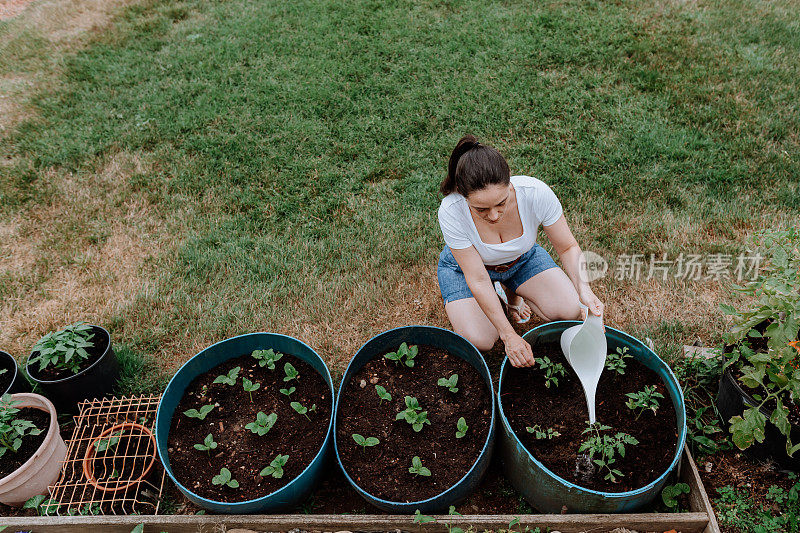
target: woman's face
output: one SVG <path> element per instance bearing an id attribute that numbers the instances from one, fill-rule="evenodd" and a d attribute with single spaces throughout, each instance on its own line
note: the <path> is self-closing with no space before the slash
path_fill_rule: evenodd
<path id="1" fill-rule="evenodd" d="M 471 192 L 466 198 L 469 206 L 472 212 L 485 221 L 491 224 L 496 224 L 502 219 L 508 206 L 513 200 L 513 187 L 510 183 L 506 185 L 489 185 L 482 189 Z"/>

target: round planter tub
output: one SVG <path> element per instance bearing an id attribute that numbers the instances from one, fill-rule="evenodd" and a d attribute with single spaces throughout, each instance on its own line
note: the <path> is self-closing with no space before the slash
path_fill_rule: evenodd
<path id="1" fill-rule="evenodd" d="M 349 474 L 341 461 L 336 440 L 336 419 L 334 418 L 333 436 L 337 462 L 348 482 L 366 501 L 385 511 L 393 513 L 412 514 L 418 509 L 423 513 L 430 513 L 447 510 L 449 505 L 453 505 L 467 497 L 479 484 L 489 465 L 494 444 L 495 424 L 495 406 L 496 400 L 489 370 L 480 352 L 467 340 L 454 332 L 437 327 L 416 325 L 402 327 L 386 331 L 374 337 L 362 346 L 349 363 L 336 398 L 337 413 L 342 397 L 344 386 L 366 363 L 380 354 L 396 348 L 402 343 L 433 346 L 444 350 L 466 361 L 474 367 L 485 381 L 492 399 L 490 428 L 484 445 L 477 459 L 469 471 L 455 484 L 439 494 L 427 499 L 408 503 L 388 501 L 377 497 L 363 490 Z"/>
<path id="2" fill-rule="evenodd" d="M 11 377 L 11 380 L 5 390 L 0 389 L 0 397 L 4 394 L 12 394 L 24 392 L 30 392 L 31 388 L 30 385 L 20 370 L 15 358 L 8 353 L 0 350 L 0 360 L 4 360 L 4 364 L 0 365 L 0 368 L 8 368 L 8 373 Z M 7 376 L 5 373 L 3 376 Z"/>
<path id="3" fill-rule="evenodd" d="M 38 379 L 38 363 L 31 364 L 30 360 L 39 352 L 33 351 L 26 362 L 26 371 L 32 382 L 40 388 L 36 389 L 52 401 L 59 411 L 76 412 L 80 401 L 98 399 L 113 394 L 113 389 L 119 377 L 119 366 L 116 355 L 113 349 L 109 332 L 101 326 L 91 325 L 94 338 L 106 337 L 107 345 L 103 354 L 90 366 L 75 374 L 55 380 Z"/>
<path id="4" fill-rule="evenodd" d="M 772 459 L 785 470 L 800 471 L 800 452 L 791 457 L 786 453 L 786 438 L 775 425 L 769 422 L 772 410 L 761 406 L 760 411 L 767 419 L 764 432 L 765 438 L 763 443 L 755 442 L 743 451 L 749 456 L 762 461 Z M 745 390 L 728 369 L 723 372 L 721 377 L 717 397 L 715 402 L 720 414 L 724 430 L 729 434 L 730 420 L 733 416 L 742 415 L 745 410 L 760 404 Z M 800 426 L 790 425 L 790 435 L 793 443 L 800 441 Z"/>
<path id="5" fill-rule="evenodd" d="M 35 408 L 49 413 L 50 420 L 45 439 L 35 453 L 15 471 L 0 480 L 0 503 L 16 507 L 20 507 L 30 498 L 37 495 L 47 495 L 49 486 L 53 485 L 58 479 L 67 450 L 65 443 L 60 434 L 56 410 L 53 404 L 46 398 L 37 394 L 25 393 L 13 394 L 11 399 L 20 403 L 15 408 Z"/>
<path id="6" fill-rule="evenodd" d="M 182 493 L 192 502 L 204 508 L 217 513 L 244 514 L 273 513 L 287 510 L 299 504 L 308 496 L 323 473 L 329 453 L 334 415 L 333 404 L 334 390 L 328 367 L 316 352 L 303 342 L 289 336 L 273 333 L 251 333 L 223 340 L 205 349 L 186 362 L 171 379 L 159 403 L 156 419 L 156 437 L 158 453 L 168 475 Z M 187 386 L 198 376 L 226 361 L 257 350 L 270 349 L 296 357 L 309 364 L 321 375 L 330 388 L 331 416 L 324 441 L 316 456 L 300 475 L 281 488 L 260 498 L 239 502 L 219 502 L 202 497 L 180 483 L 174 476 L 170 466 L 167 445 L 171 420 Z"/>
<path id="7" fill-rule="evenodd" d="M 565 507 L 569 513 L 612 513 L 631 512 L 646 505 L 659 496 L 662 489 L 677 471 L 687 432 L 684 400 L 681 388 L 670 368 L 651 350 L 639 340 L 619 330 L 606 326 L 606 336 L 609 354 L 620 348 L 627 347 L 634 359 L 657 373 L 664 383 L 676 413 L 678 434 L 677 444 L 671 464 L 658 478 L 647 485 L 631 491 L 615 493 L 596 491 L 576 485 L 558 476 L 543 465 L 527 450 L 513 431 L 503 411 L 502 396 L 503 379 L 510 364 L 507 358 L 503 361 L 498 389 L 499 401 L 499 417 L 501 422 L 500 449 L 506 475 L 517 490 L 521 492 L 530 505 L 542 512 L 549 513 L 561 513 Z M 523 336 L 532 346 L 540 337 L 542 342 L 558 342 L 563 331 L 570 327 L 582 323 L 578 321 L 557 321 L 538 326 Z"/>

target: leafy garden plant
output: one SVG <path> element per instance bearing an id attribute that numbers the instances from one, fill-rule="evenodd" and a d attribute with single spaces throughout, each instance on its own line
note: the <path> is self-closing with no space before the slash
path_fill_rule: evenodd
<path id="1" fill-rule="evenodd" d="M 406 409 L 398 413 L 397 414 L 395 420 L 404 420 L 411 425 L 413 430 L 416 432 L 420 432 L 425 424 L 431 424 L 427 417 L 427 411 L 422 411 L 418 401 L 415 397 L 405 396 L 405 401 Z"/>
<path id="2" fill-rule="evenodd" d="M 39 363 L 38 371 L 42 371 L 50 366 L 57 370 L 67 370 L 76 375 L 80 370 L 80 365 L 91 356 L 86 349 L 94 347 L 92 327 L 84 323 L 80 322 L 66 327 L 62 330 L 49 333 L 40 339 L 32 349 L 37 354 L 29 360 L 30 364 Z"/>
<path id="3" fill-rule="evenodd" d="M 271 461 L 270 465 L 261 470 L 259 474 L 262 477 L 272 476 L 274 478 L 278 479 L 282 477 L 284 473 L 283 468 L 287 463 L 290 455 L 283 455 L 279 454 Z"/>
<path id="4" fill-rule="evenodd" d="M 201 451 L 207 451 L 210 455 L 210 450 L 218 448 L 218 443 L 215 442 L 211 433 L 209 433 L 202 444 L 194 444 L 194 448 Z"/>
<path id="5" fill-rule="evenodd" d="M 212 383 L 222 383 L 231 386 L 235 385 L 238 379 L 239 372 L 241 371 L 241 367 L 237 366 L 229 371 L 226 376 L 225 374 L 217 376 Z"/>
<path id="6" fill-rule="evenodd" d="M 642 413 L 646 410 L 651 410 L 655 416 L 655 414 L 660 406 L 658 399 L 662 399 L 665 397 L 660 393 L 656 391 L 656 386 L 645 386 L 644 390 L 633 393 L 627 393 L 626 396 L 630 399 L 626 402 L 626 406 L 630 409 L 636 412 L 636 419 L 638 420 Z"/>
<path id="7" fill-rule="evenodd" d="M 662 490 L 661 494 L 664 505 L 671 510 L 677 510 L 678 506 L 678 497 L 682 494 L 690 494 L 690 488 L 688 484 L 684 483 L 677 483 L 673 485 L 666 485 Z"/>
<path id="8" fill-rule="evenodd" d="M 375 437 L 366 437 L 366 438 L 359 434 L 351 434 L 354 440 L 364 451 L 368 447 L 376 446 L 380 443 L 379 439 Z"/>
<path id="9" fill-rule="evenodd" d="M 403 342 L 396 352 L 390 352 L 384 355 L 385 358 L 396 363 L 395 364 L 403 363 L 408 367 L 414 367 L 414 359 L 418 353 L 418 346 L 416 345 L 408 346 L 407 343 Z"/>
<path id="10" fill-rule="evenodd" d="M 558 376 L 565 376 L 566 372 L 564 366 L 559 363 L 553 363 L 547 356 L 542 358 L 536 358 L 535 361 L 541 369 L 545 371 L 545 386 L 549 389 L 551 385 L 558 386 Z"/>
<path id="11" fill-rule="evenodd" d="M 260 388 L 261 383 L 254 383 L 247 378 L 243 378 L 243 387 L 244 391 L 248 392 L 250 396 L 250 400 L 252 404 L 252 392 Z"/>
<path id="12" fill-rule="evenodd" d="M 209 404 L 201 407 L 199 410 L 195 409 L 190 409 L 182 413 L 189 418 L 196 418 L 200 420 L 204 420 L 209 413 L 213 410 L 216 404 Z"/>
<path id="13" fill-rule="evenodd" d="M 753 239 L 753 247 L 764 253 L 767 262 L 755 278 L 743 285 L 733 285 L 733 290 L 745 294 L 753 304 L 740 309 L 725 304 L 721 305 L 722 311 L 733 317 L 733 326 L 722 340 L 733 346 L 724 366 L 739 369 L 739 380 L 746 388 L 753 389 L 752 398 L 759 402 L 729 420 L 733 443 L 742 450 L 757 442 L 764 442 L 767 419 L 786 437 L 786 453 L 792 457 L 800 448 L 800 444 L 791 442 L 788 404 L 800 402 L 800 266 L 800 227 L 783 230 L 758 233 Z M 762 407 L 771 411 L 768 416 L 761 412 Z"/>
<path id="14" fill-rule="evenodd" d="M 617 347 L 616 351 L 607 355 L 606 359 L 605 368 L 610 371 L 616 372 L 617 374 L 624 375 L 627 367 L 627 362 L 624 360 L 632 358 L 632 355 L 628 353 L 628 347 L 622 347 L 624 348 Z"/>
<path id="15" fill-rule="evenodd" d="M 379 403 L 382 403 L 383 400 L 390 401 L 393 399 L 392 398 L 391 394 L 387 392 L 385 388 L 379 385 L 375 386 L 377 394 L 379 397 Z"/>
<path id="16" fill-rule="evenodd" d="M 416 475 L 421 475 L 427 477 L 431 476 L 431 471 L 427 468 L 422 465 L 421 459 L 417 456 L 412 457 L 412 465 L 409 469 L 409 473 Z"/>
<path id="17" fill-rule="evenodd" d="M 466 434 L 468 430 L 468 426 L 464 417 L 460 417 L 457 422 L 456 438 L 463 438 Z"/>
<path id="18" fill-rule="evenodd" d="M 231 488 L 239 488 L 239 482 L 232 478 L 232 474 L 227 468 L 223 467 L 220 471 L 219 475 L 217 475 L 212 478 L 212 484 L 217 485 L 223 485 L 227 486 Z"/>
<path id="19" fill-rule="evenodd" d="M 531 434 L 533 434 L 535 439 L 540 440 L 545 439 L 549 440 L 562 435 L 552 428 L 544 428 L 538 424 L 531 427 L 526 427 L 526 431 Z"/>
<path id="20" fill-rule="evenodd" d="M 256 421 L 248 423 L 245 428 L 258 435 L 263 436 L 267 434 L 277 421 L 277 414 L 273 412 L 268 415 L 263 412 L 259 412 L 257 415 Z"/>
<path id="21" fill-rule="evenodd" d="M 292 364 L 287 362 L 284 366 L 285 377 L 283 379 L 284 382 L 288 382 L 295 379 L 299 379 L 299 373 Z"/>
<path id="22" fill-rule="evenodd" d="M 447 378 L 439 378 L 437 384 L 440 386 L 447 387 L 451 393 L 455 393 L 459 390 L 457 386 L 458 380 L 458 374 L 452 374 L 449 379 Z"/>
<path id="23" fill-rule="evenodd" d="M 275 363 L 283 357 L 283 353 L 275 352 L 272 348 L 267 350 L 256 350 L 252 352 L 251 356 L 257 360 L 260 367 L 266 367 L 270 370 L 274 370 L 276 367 Z"/>
<path id="24" fill-rule="evenodd" d="M 279 390 L 280 393 L 285 395 L 289 398 L 293 392 L 294 393 L 296 389 L 297 388 L 293 386 L 287 389 L 283 388 Z"/>
<path id="25" fill-rule="evenodd" d="M 105 438 L 96 440 L 93 444 L 97 453 L 102 453 L 107 451 L 117 446 L 125 430 L 121 430 L 112 433 L 112 434 Z"/>
<path id="26" fill-rule="evenodd" d="M 310 412 L 315 412 L 317 408 L 315 404 L 314 404 L 309 408 L 303 406 L 298 402 L 291 402 L 290 405 L 296 412 L 305 416 L 310 422 L 310 418 L 307 413 Z"/>
<path id="27" fill-rule="evenodd" d="M 16 407 L 20 402 L 12 400 L 10 394 L 5 394 L 0 401 L 0 457 L 2 457 L 8 452 L 14 453 L 18 451 L 23 442 L 23 438 L 27 436 L 34 436 L 39 434 L 43 431 L 37 428 L 31 421 L 16 418 L 19 411 Z"/>
<path id="28" fill-rule="evenodd" d="M 582 433 L 590 435 L 581 445 L 578 452 L 582 453 L 588 451 L 589 457 L 596 465 L 607 472 L 603 479 L 616 483 L 618 477 L 623 477 L 621 471 L 613 467 L 616 462 L 616 455 L 625 458 L 625 445 L 638 445 L 638 440 L 625 432 L 618 432 L 614 435 L 601 435 L 602 432 L 610 430 L 610 426 L 595 423 L 588 426 Z"/>

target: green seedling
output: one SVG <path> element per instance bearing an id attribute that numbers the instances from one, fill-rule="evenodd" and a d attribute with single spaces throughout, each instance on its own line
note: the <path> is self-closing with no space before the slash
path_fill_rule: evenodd
<path id="1" fill-rule="evenodd" d="M 243 389 L 249 393 L 251 404 L 252 402 L 252 392 L 260 388 L 261 384 L 251 382 L 248 378 L 243 378 Z"/>
<path id="2" fill-rule="evenodd" d="M 431 473 L 429 469 L 423 466 L 421 460 L 417 455 L 412 458 L 412 465 L 409 469 L 409 473 L 416 475 L 421 475 L 427 477 L 431 476 Z"/>
<path id="3" fill-rule="evenodd" d="M 274 370 L 276 368 L 275 363 L 282 358 L 283 354 L 275 351 L 272 348 L 267 350 L 256 350 L 252 352 L 251 356 L 257 360 L 260 367 L 266 367 L 270 370 Z"/>
<path id="4" fill-rule="evenodd" d="M 405 396 L 405 401 L 406 409 L 396 414 L 396 420 L 404 419 L 408 423 L 412 425 L 412 429 L 416 432 L 420 432 L 425 424 L 431 424 L 427 417 L 427 411 L 422 411 L 417 399 L 409 396 Z"/>
<path id="5" fill-rule="evenodd" d="M 397 352 L 390 352 L 384 355 L 385 358 L 395 362 L 396 365 L 402 363 L 409 367 L 414 367 L 414 359 L 418 353 L 418 346 L 416 345 L 408 346 L 407 343 L 403 342 L 398 349 Z"/>
<path id="6" fill-rule="evenodd" d="M 526 431 L 531 434 L 533 434 L 535 438 L 539 440 L 544 439 L 550 439 L 561 436 L 561 434 L 552 428 L 543 428 L 538 424 L 531 427 L 526 427 Z"/>
<path id="7" fill-rule="evenodd" d="M 23 505 L 23 509 L 34 509 L 39 516 L 50 516 L 55 514 L 59 505 L 57 501 L 49 498 L 44 495 L 36 495 L 26 501 Z"/>
<path id="8" fill-rule="evenodd" d="M 274 412 L 267 416 L 264 412 L 258 412 L 256 421 L 248 423 L 244 428 L 249 430 L 253 433 L 263 436 L 267 434 L 277 421 L 277 414 Z"/>
<path id="9" fill-rule="evenodd" d="M 420 510 L 418 509 L 414 513 L 413 523 L 418 524 L 424 524 L 436 522 L 436 518 L 434 517 L 421 514 Z"/>
<path id="10" fill-rule="evenodd" d="M 661 494 L 663 503 L 672 510 L 678 509 L 678 497 L 682 494 L 690 494 L 690 488 L 688 484 L 684 483 L 677 483 L 674 485 L 666 485 Z"/>
<path id="11" fill-rule="evenodd" d="M 615 483 L 618 477 L 623 477 L 623 474 L 617 469 L 612 467 L 616 462 L 615 455 L 619 454 L 620 457 L 625 457 L 625 444 L 638 445 L 638 440 L 628 434 L 621 432 L 616 433 L 613 437 L 609 435 L 601 435 L 601 432 L 606 431 L 611 429 L 611 427 L 596 423 L 588 426 L 582 433 L 591 435 L 580 445 L 579 452 L 589 451 L 589 458 L 599 467 L 608 471 L 604 479 Z"/>
<path id="12" fill-rule="evenodd" d="M 287 389 L 286 388 L 280 389 L 280 392 L 288 397 L 292 396 L 290 395 L 295 392 L 296 388 L 292 386 L 293 387 L 291 387 Z"/>
<path id="13" fill-rule="evenodd" d="M 199 411 L 196 409 L 190 409 L 182 413 L 189 418 L 196 418 L 200 420 L 204 420 L 209 413 L 215 408 L 215 404 L 209 404 L 201 407 Z"/>
<path id="14" fill-rule="evenodd" d="M 464 533 L 463 528 L 456 526 L 452 525 L 450 521 L 444 525 L 446 526 L 448 533 Z M 448 516 L 463 516 L 455 510 L 455 506 L 451 505 L 448 510 Z"/>
<path id="15" fill-rule="evenodd" d="M 383 400 L 391 401 L 393 399 L 392 398 L 391 394 L 387 392 L 385 388 L 379 385 L 374 386 L 379 397 L 380 398 L 379 403 L 382 403 Z"/>
<path id="16" fill-rule="evenodd" d="M 283 468 L 288 461 L 290 455 L 283 455 L 279 454 L 271 461 L 270 465 L 261 470 L 259 474 L 262 477 L 271 476 L 274 478 L 278 479 L 282 477 L 284 473 Z"/>
<path id="17" fill-rule="evenodd" d="M 558 386 L 558 380 L 557 376 L 559 375 L 563 377 L 566 373 L 564 366 L 559 363 L 553 363 L 547 356 L 542 358 L 536 358 L 535 362 L 539 365 L 540 369 L 545 371 L 545 386 L 549 389 L 551 385 Z"/>
<path id="18" fill-rule="evenodd" d="M 235 385 L 238 378 L 239 373 L 242 368 L 237 366 L 229 371 L 226 375 L 221 375 L 216 377 L 213 383 L 223 383 L 231 386 Z"/>
<path id="19" fill-rule="evenodd" d="M 290 406 L 297 412 L 302 415 L 303 415 L 310 421 L 307 412 L 316 412 L 316 406 L 314 403 L 311 408 L 307 408 L 303 406 L 298 402 L 291 402 Z"/>
<path id="20" fill-rule="evenodd" d="M 39 372 L 52 365 L 56 370 L 68 370 L 76 375 L 80 370 L 80 365 L 91 356 L 85 349 L 96 345 L 91 340 L 94 336 L 91 325 L 80 322 L 69 326 L 59 331 L 49 333 L 40 339 L 33 347 L 34 356 L 29 359 L 29 364 L 39 363 Z"/>
<path id="21" fill-rule="evenodd" d="M 299 373 L 292 364 L 287 362 L 284 366 L 285 377 L 283 379 L 284 383 L 290 381 L 294 379 L 299 379 Z"/>
<path id="22" fill-rule="evenodd" d="M 219 475 L 214 476 L 212 479 L 212 484 L 217 485 L 225 485 L 231 488 L 238 488 L 239 484 L 237 480 L 233 479 L 231 473 L 227 468 L 223 467 L 220 471 Z"/>
<path id="23" fill-rule="evenodd" d="M 94 442 L 93 444 L 97 453 L 102 453 L 114 447 L 119 443 L 120 439 L 124 432 L 124 430 L 119 430 L 121 431 L 114 432 L 106 438 L 100 439 Z"/>
<path id="24" fill-rule="evenodd" d="M 456 438 L 463 438 L 466 434 L 468 429 L 468 425 L 467 425 L 464 417 L 460 417 L 457 422 Z"/>
<path id="25" fill-rule="evenodd" d="M 440 386 L 447 387 L 451 393 L 455 393 L 459 390 L 457 386 L 458 380 L 458 374 L 452 374 L 449 379 L 443 378 L 439 378 L 437 384 Z"/>
<path id="26" fill-rule="evenodd" d="M 201 451 L 207 451 L 210 455 L 210 450 L 218 448 L 218 444 L 214 441 L 212 433 L 209 433 L 202 444 L 194 444 L 194 448 Z"/>
<path id="27" fill-rule="evenodd" d="M 619 346 L 614 353 L 607 354 L 605 366 L 607 370 L 616 372 L 621 375 L 624 375 L 627 364 L 625 360 L 632 358 L 632 355 L 628 353 L 628 347 L 620 348 Z"/>
<path id="28" fill-rule="evenodd" d="M 352 434 L 353 438 L 358 445 L 362 447 L 362 450 L 364 450 L 368 447 L 376 446 L 380 443 L 379 439 L 375 437 L 368 437 L 366 438 L 359 434 Z"/>
<path id="29" fill-rule="evenodd" d="M 6 373 L 7 371 L 7 369 L 0 369 L 0 375 L 2 375 Z"/>
<path id="30" fill-rule="evenodd" d="M 645 386 L 645 390 L 634 393 L 627 393 L 626 396 L 630 399 L 626 402 L 626 406 L 630 409 L 635 411 L 637 421 L 645 410 L 651 410 L 655 416 L 660 405 L 658 398 L 664 399 L 663 395 L 657 392 L 655 386 Z"/>

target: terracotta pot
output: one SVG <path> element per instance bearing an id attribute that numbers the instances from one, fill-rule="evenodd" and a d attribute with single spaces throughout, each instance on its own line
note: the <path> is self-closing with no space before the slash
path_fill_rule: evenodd
<path id="1" fill-rule="evenodd" d="M 20 402 L 16 407 L 21 408 L 29 407 L 38 409 L 50 413 L 50 422 L 45 439 L 33 455 L 21 466 L 16 470 L 0 480 L 0 502 L 7 505 L 19 507 L 30 498 L 37 495 L 48 495 L 48 487 L 54 484 L 58 479 L 67 449 L 65 444 L 60 434 L 55 407 L 48 399 L 38 394 L 26 393 L 20 393 L 11 395 L 12 400 Z"/>
<path id="2" fill-rule="evenodd" d="M 114 493 L 123 491 L 141 482 L 150 472 L 155 462 L 156 450 L 156 439 L 152 432 L 146 427 L 138 423 L 124 422 L 113 426 L 102 432 L 87 448 L 82 465 L 84 475 L 91 485 L 100 491 Z M 116 481 L 112 480 L 97 480 L 94 474 L 94 463 L 96 452 L 95 443 L 103 439 L 110 439 L 116 431 L 123 431 L 123 436 L 126 431 L 135 435 L 139 433 L 149 439 L 150 443 L 143 448 L 148 451 L 147 464 L 142 474 L 134 479 L 128 479 Z"/>

